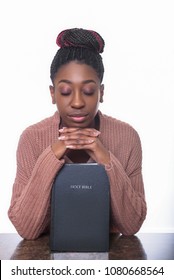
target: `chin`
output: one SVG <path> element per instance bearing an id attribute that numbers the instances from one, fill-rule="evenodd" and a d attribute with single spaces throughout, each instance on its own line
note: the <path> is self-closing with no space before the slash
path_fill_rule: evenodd
<path id="1" fill-rule="evenodd" d="M 90 125 L 83 123 L 75 123 L 70 127 L 81 128 L 89 128 L 90 126 Z"/>

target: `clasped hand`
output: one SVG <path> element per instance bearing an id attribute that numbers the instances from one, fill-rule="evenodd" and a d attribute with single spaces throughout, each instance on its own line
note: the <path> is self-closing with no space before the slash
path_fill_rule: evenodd
<path id="1" fill-rule="evenodd" d="M 58 140 L 54 145 L 53 143 L 52 148 L 58 158 L 61 158 L 66 151 L 67 149 L 80 150 L 85 150 L 92 159 L 97 162 L 101 164 L 109 164 L 110 156 L 109 158 L 109 153 L 102 143 L 99 138 L 100 132 L 97 130 L 93 128 L 69 128 L 65 127 L 59 130 L 59 135 Z"/>

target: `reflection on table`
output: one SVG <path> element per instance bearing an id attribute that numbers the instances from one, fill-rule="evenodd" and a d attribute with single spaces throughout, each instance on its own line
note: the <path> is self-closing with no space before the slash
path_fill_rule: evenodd
<path id="1" fill-rule="evenodd" d="M 117 234 L 110 234 L 110 247 L 109 252 L 100 252 L 102 253 L 94 252 L 85 253 L 71 252 L 51 252 L 49 246 L 49 235 L 44 235 L 36 240 L 24 240 L 17 234 L 10 234 L 0 234 L 0 259 L 3 260 L 11 259 L 12 260 L 40 260 L 61 259 L 65 260 L 70 259 L 79 259 L 83 260 L 88 259 L 88 260 L 93 259 L 100 260 L 104 259 L 115 260 L 140 260 L 153 259 L 157 260 L 161 259 L 166 260 L 170 259 L 174 259 L 174 233 L 138 233 L 137 235 L 129 236 L 125 236 Z"/>

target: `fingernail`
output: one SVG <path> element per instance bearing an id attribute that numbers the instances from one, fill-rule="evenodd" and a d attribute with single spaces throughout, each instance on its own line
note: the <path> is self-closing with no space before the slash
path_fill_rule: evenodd
<path id="1" fill-rule="evenodd" d="M 74 146 L 70 145 L 67 145 L 66 148 L 73 149 L 74 149 Z"/>
<path id="2" fill-rule="evenodd" d="M 101 134 L 101 132 L 99 131 L 94 131 L 94 135 L 97 136 Z"/>
<path id="3" fill-rule="evenodd" d="M 59 132 L 63 132 L 66 128 L 67 127 L 64 127 L 60 129 L 59 128 Z"/>
<path id="4" fill-rule="evenodd" d="M 64 140 L 65 138 L 65 136 L 60 136 L 59 135 L 58 140 Z"/>
<path id="5" fill-rule="evenodd" d="M 93 143 L 95 141 L 93 140 L 88 140 L 87 142 L 89 143 Z"/>

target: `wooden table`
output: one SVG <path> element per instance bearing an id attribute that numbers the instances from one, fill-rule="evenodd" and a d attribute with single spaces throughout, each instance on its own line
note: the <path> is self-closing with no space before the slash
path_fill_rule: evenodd
<path id="1" fill-rule="evenodd" d="M 45 235 L 41 237 L 36 240 L 32 241 L 23 240 L 18 234 L 5 233 L 0 235 L 0 260 L 39 260 L 62 259 L 64 260 L 69 259 L 82 259 L 80 260 L 90 259 L 131 260 L 170 260 L 174 260 L 174 233 L 139 233 L 133 236 L 126 237 L 121 235 L 113 234 L 110 235 L 110 248 L 109 252 L 99 253 L 51 253 L 49 246 L 49 236 Z"/>

